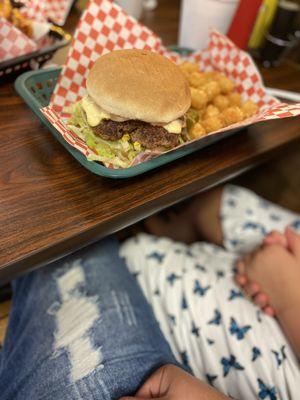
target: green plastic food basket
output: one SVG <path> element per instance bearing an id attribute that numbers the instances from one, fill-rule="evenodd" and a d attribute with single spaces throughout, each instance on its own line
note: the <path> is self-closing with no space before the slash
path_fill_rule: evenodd
<path id="1" fill-rule="evenodd" d="M 55 137 L 72 155 L 77 161 L 90 171 L 96 174 L 110 178 L 129 178 L 139 175 L 185 156 L 218 141 L 235 133 L 238 129 L 228 131 L 218 134 L 206 136 L 197 141 L 192 142 L 183 147 L 177 149 L 131 167 L 123 169 L 110 169 L 99 163 L 94 161 L 90 161 L 80 152 L 66 142 L 62 136 L 50 123 L 40 111 L 41 108 L 49 104 L 50 98 L 53 91 L 62 68 L 49 68 L 40 70 L 27 72 L 19 76 L 15 82 L 15 89 L 42 122 L 51 132 Z"/>

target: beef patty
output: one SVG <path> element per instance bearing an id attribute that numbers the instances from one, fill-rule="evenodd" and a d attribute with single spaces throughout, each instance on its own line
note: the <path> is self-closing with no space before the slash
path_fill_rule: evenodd
<path id="1" fill-rule="evenodd" d="M 93 128 L 94 134 L 106 140 L 117 141 L 125 134 L 129 134 L 133 142 L 137 141 L 144 147 L 148 149 L 155 149 L 161 147 L 168 148 L 172 148 L 179 144 L 179 135 L 170 133 L 167 130 L 160 126 L 154 126 L 146 122 L 135 120 L 130 120 L 122 122 L 118 122 L 110 120 L 103 120 L 100 124 Z"/>

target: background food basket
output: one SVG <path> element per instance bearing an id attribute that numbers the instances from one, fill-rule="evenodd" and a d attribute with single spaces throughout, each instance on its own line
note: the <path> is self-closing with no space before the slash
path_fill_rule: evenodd
<path id="1" fill-rule="evenodd" d="M 34 70 L 39 68 L 48 60 L 53 56 L 54 52 L 63 47 L 69 44 L 71 40 L 71 36 L 67 33 L 60 27 L 53 26 L 48 34 L 55 39 L 54 43 L 50 45 L 33 52 L 17 57 L 1 62 L 0 63 L 0 81 L 2 82 L 8 79 L 11 79 L 24 72 L 28 70 Z"/>

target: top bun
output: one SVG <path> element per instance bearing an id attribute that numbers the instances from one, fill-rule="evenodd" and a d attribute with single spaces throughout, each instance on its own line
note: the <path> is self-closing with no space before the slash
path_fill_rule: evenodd
<path id="1" fill-rule="evenodd" d="M 88 94 L 104 111 L 128 119 L 136 119 L 151 123 L 161 123 L 165 124 L 183 116 L 191 104 L 191 96 L 188 84 L 180 69 L 170 60 L 156 53 L 149 51 L 133 49 L 114 51 L 100 57 L 94 64 L 89 73 L 86 83 Z"/>

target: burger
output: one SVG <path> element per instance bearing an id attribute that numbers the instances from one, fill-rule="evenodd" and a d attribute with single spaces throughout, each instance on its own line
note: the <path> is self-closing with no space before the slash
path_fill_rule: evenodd
<path id="1" fill-rule="evenodd" d="M 172 149 L 187 140 L 185 115 L 191 104 L 191 95 L 188 83 L 180 68 L 168 59 L 156 53 L 149 51 L 133 49 L 114 51 L 100 57 L 94 64 L 87 77 L 86 83 L 87 95 L 72 107 L 71 117 L 68 122 L 69 128 L 82 138 L 94 152 L 93 159 L 116 168 L 125 168 L 130 166 L 135 158 L 141 153 L 148 151 L 160 152 Z"/>

